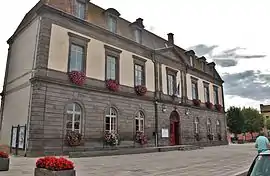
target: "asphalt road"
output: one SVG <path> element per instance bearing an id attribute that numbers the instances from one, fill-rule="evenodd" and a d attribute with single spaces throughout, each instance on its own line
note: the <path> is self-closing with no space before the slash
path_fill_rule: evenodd
<path id="1" fill-rule="evenodd" d="M 247 170 L 256 154 L 256 151 L 253 144 L 238 144 L 234 145 L 213 147 L 208 147 L 203 149 L 192 151 L 176 151 L 160 153 L 153 153 L 134 155 L 111 156 L 88 158 L 73 158 L 71 159 L 75 164 L 77 176 L 145 176 L 232 176 L 242 171 Z M 27 158 L 11 157 L 10 171 L 0 173 L 1 176 L 33 176 L 36 158 Z"/>

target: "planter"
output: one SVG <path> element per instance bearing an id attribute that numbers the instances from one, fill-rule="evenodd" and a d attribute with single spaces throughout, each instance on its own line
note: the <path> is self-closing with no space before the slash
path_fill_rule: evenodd
<path id="1" fill-rule="evenodd" d="M 7 158 L 0 158 L 0 171 L 8 171 L 9 169 L 9 165 L 10 161 L 9 160 L 11 159 Z"/>
<path id="2" fill-rule="evenodd" d="M 193 103 L 194 105 L 199 107 L 201 103 L 202 102 L 198 99 L 193 99 Z"/>
<path id="3" fill-rule="evenodd" d="M 72 170 L 55 171 L 53 171 L 41 168 L 35 168 L 34 175 L 35 176 L 76 176 L 76 171 L 72 169 Z"/>
<path id="4" fill-rule="evenodd" d="M 147 90 L 147 88 L 146 87 L 142 85 L 137 85 L 139 86 L 135 86 L 135 90 L 137 94 L 137 95 L 142 96 L 146 94 Z"/>

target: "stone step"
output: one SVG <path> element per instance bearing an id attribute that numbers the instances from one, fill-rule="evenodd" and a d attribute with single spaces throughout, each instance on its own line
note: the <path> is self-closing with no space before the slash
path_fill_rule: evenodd
<path id="1" fill-rule="evenodd" d="M 108 150 L 104 149 L 104 150 L 93 151 L 75 152 L 69 152 L 69 157 L 71 158 L 90 157 L 109 156 L 118 155 L 139 154 L 146 153 L 165 152 L 170 151 L 175 151 L 179 150 L 180 151 L 184 151 L 193 150 L 202 149 L 202 147 L 191 145 L 178 145 L 176 146 L 170 146 L 154 147 L 136 148 L 117 148 L 112 150 Z"/>

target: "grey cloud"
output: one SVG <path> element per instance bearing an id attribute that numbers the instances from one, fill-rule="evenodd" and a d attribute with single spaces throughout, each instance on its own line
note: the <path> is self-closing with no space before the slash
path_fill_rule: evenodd
<path id="1" fill-rule="evenodd" d="M 249 70 L 244 72 L 232 74 L 228 74 L 228 73 L 222 76 L 223 80 L 225 81 L 224 88 L 224 93 L 227 95 L 236 95 L 244 98 L 248 98 L 256 100 L 261 101 L 268 99 L 270 99 L 270 87 L 267 83 L 269 82 L 270 78 L 270 74 L 263 74 L 259 71 L 258 71 Z"/>
<path id="2" fill-rule="evenodd" d="M 241 58 L 245 59 L 256 58 L 263 58 L 267 56 L 265 55 L 236 55 L 235 58 Z"/>
<path id="3" fill-rule="evenodd" d="M 218 47 L 218 45 L 206 46 L 208 45 L 203 44 L 200 44 L 193 46 L 188 49 L 190 50 L 194 50 L 197 56 L 198 55 L 200 57 L 204 55 L 208 55 L 207 54 L 211 56 L 214 49 Z"/>
<path id="4" fill-rule="evenodd" d="M 247 48 L 236 47 L 231 49 L 225 50 L 224 49 L 223 53 L 234 53 L 238 50 L 244 50 Z"/>
<path id="5" fill-rule="evenodd" d="M 222 67 L 230 67 L 235 66 L 239 63 L 235 60 L 233 59 L 213 59 L 214 62 L 218 65 Z"/>

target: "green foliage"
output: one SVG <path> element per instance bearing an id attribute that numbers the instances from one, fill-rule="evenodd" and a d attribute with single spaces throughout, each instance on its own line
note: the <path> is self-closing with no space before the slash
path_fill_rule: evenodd
<path id="1" fill-rule="evenodd" d="M 270 119 L 267 119 L 266 122 L 266 127 L 269 131 L 270 129 Z"/>
<path id="2" fill-rule="evenodd" d="M 227 112 L 226 119 L 227 117 L 227 125 L 229 129 L 230 132 L 235 134 L 239 134 L 244 132 L 244 121 L 245 123 L 244 117 L 242 113 L 241 108 L 235 107 L 233 106 L 229 108 Z"/>
<path id="3" fill-rule="evenodd" d="M 247 132 L 260 132 L 261 130 L 264 126 L 264 119 L 262 115 L 260 114 L 258 110 L 248 107 L 250 108 L 244 108 L 242 109 L 242 113 L 244 117 L 244 131 Z"/>

